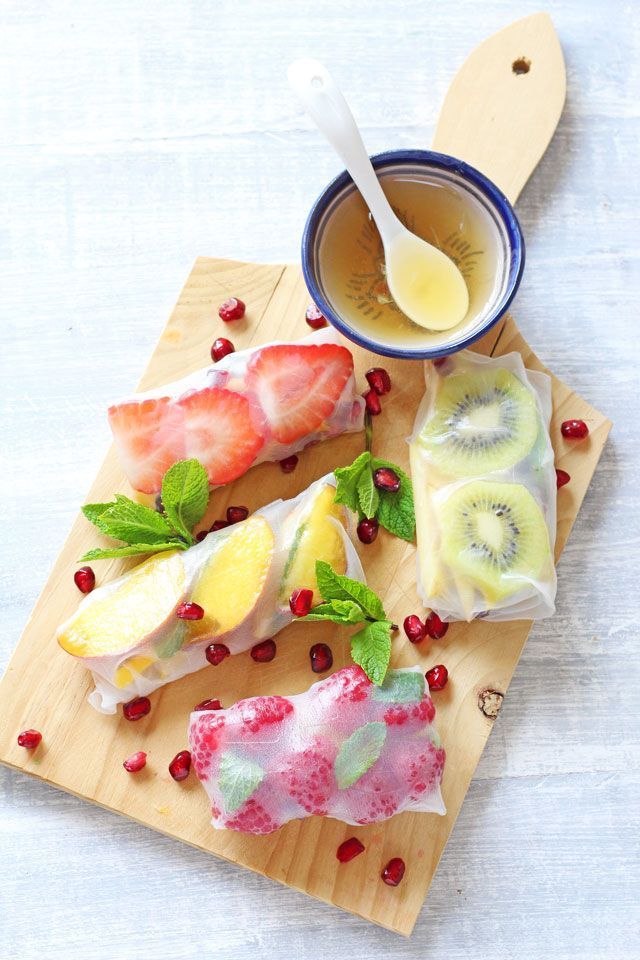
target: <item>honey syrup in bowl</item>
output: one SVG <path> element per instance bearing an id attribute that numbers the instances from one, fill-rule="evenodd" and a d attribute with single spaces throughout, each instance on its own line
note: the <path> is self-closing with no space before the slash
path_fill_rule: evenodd
<path id="1" fill-rule="evenodd" d="M 372 158 L 378 179 L 396 215 L 410 231 L 435 246 L 456 264 L 465 281 L 469 301 L 466 313 L 459 325 L 447 330 L 427 329 L 411 321 L 397 305 L 387 284 L 383 246 L 377 228 L 362 198 L 346 173 L 339 177 L 324 192 L 310 214 L 303 240 L 303 268 L 310 291 L 327 317 L 350 338 L 376 352 L 394 356 L 421 357 L 437 356 L 456 351 L 477 339 L 505 312 L 518 286 L 524 264 L 524 242 L 514 212 L 499 190 L 478 172 L 457 160 L 427 151 L 400 151 Z M 443 284 L 441 294 L 448 306 L 451 291 Z"/>

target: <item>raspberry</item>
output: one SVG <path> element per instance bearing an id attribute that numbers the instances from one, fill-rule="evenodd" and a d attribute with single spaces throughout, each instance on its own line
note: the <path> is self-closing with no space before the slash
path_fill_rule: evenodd
<path id="1" fill-rule="evenodd" d="M 329 800 L 335 787 L 334 764 L 336 751 L 333 747 L 328 748 L 316 739 L 312 745 L 301 751 L 291 754 L 284 762 L 284 773 L 286 788 L 291 797 L 296 801 L 310 814 L 323 816 L 327 814 Z"/>
<path id="2" fill-rule="evenodd" d="M 189 732 L 189 740 L 192 756 L 192 763 L 197 776 L 201 780 L 207 779 L 213 757 L 221 742 L 220 733 L 225 723 L 225 717 L 212 713 L 207 713 L 192 722 Z"/>
<path id="3" fill-rule="evenodd" d="M 443 748 L 437 748 L 430 742 L 428 742 L 417 751 L 398 756 L 397 775 L 408 788 L 410 801 L 417 801 L 423 794 L 432 792 L 441 781 L 445 759 L 445 752 Z"/>
<path id="4" fill-rule="evenodd" d="M 430 697 L 426 697 L 419 703 L 415 704 L 395 704 L 386 711 L 383 716 L 384 721 L 389 725 L 402 725 L 411 720 L 417 721 L 420 725 L 432 722 L 435 716 L 435 709 Z"/>
<path id="5" fill-rule="evenodd" d="M 378 773 L 374 766 L 349 789 L 353 794 L 354 820 L 359 824 L 368 824 L 393 816 L 398 810 L 403 798 L 400 784 L 393 784 L 389 777 Z"/>
<path id="6" fill-rule="evenodd" d="M 257 733 L 266 726 L 283 721 L 287 715 L 293 712 L 293 704 L 286 698 L 279 696 L 266 696 L 242 700 L 237 703 L 233 709 L 239 713 L 243 724 L 243 732 Z"/>
<path id="7" fill-rule="evenodd" d="M 354 665 L 338 671 L 318 685 L 317 694 L 324 702 L 346 703 L 344 702 L 354 703 L 366 700 L 372 684 L 360 666 Z"/>
<path id="8" fill-rule="evenodd" d="M 224 826 L 229 829 L 251 834 L 262 835 L 273 833 L 281 824 L 275 822 L 265 808 L 251 796 L 234 815 L 224 822 Z"/>

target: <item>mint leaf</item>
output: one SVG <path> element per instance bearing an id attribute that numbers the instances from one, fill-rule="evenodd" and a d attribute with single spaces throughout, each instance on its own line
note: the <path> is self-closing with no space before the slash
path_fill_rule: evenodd
<path id="1" fill-rule="evenodd" d="M 380 497 L 377 489 L 374 484 L 372 473 L 370 469 L 365 469 L 360 475 L 358 482 L 357 490 L 359 507 L 364 517 L 369 518 L 375 517 L 378 509 Z"/>
<path id="2" fill-rule="evenodd" d="M 413 671 L 389 670 L 382 685 L 375 688 L 372 693 L 372 700 L 399 703 L 420 702 L 425 690 L 425 677 L 420 673 Z"/>
<path id="3" fill-rule="evenodd" d="M 388 467 L 394 470 L 400 478 L 400 490 L 395 493 L 379 490 L 379 504 L 377 514 L 377 519 L 382 526 L 394 535 L 410 543 L 413 539 L 415 532 L 415 516 L 413 492 L 410 478 L 397 465 L 385 460 L 375 458 L 372 462 L 372 468 Z"/>
<path id="4" fill-rule="evenodd" d="M 383 620 L 374 623 L 370 623 L 351 637 L 351 652 L 353 660 L 360 665 L 371 681 L 378 686 L 382 685 L 389 662 L 391 650 L 391 621 Z"/>
<path id="5" fill-rule="evenodd" d="M 233 813 L 250 797 L 265 777 L 265 771 L 259 764 L 228 751 L 223 754 L 220 762 L 218 784 L 223 800 L 226 813 Z"/>
<path id="6" fill-rule="evenodd" d="M 177 532 L 193 543 L 192 530 L 202 518 L 206 510 L 209 497 L 209 485 L 206 471 L 196 458 L 176 462 L 163 476 L 161 497 L 166 516 Z"/>
<path id="7" fill-rule="evenodd" d="M 320 604 L 312 608 L 311 612 L 303 619 L 307 620 L 316 621 L 327 620 L 341 624 L 355 624 L 364 621 L 364 615 L 362 609 L 356 602 L 349 600 L 338 600 L 336 599 L 329 602 Z"/>
<path id="8" fill-rule="evenodd" d="M 181 648 L 187 636 L 187 626 L 183 621 L 179 621 L 171 633 L 155 646 L 155 650 L 159 658 L 166 659 L 175 655 Z"/>
<path id="9" fill-rule="evenodd" d="M 166 518 L 154 510 L 133 501 L 120 494 L 116 494 L 115 503 L 109 505 L 107 509 L 94 519 L 94 523 L 104 534 L 129 544 L 158 544 L 169 540 L 173 531 Z"/>
<path id="10" fill-rule="evenodd" d="M 95 524 L 98 518 L 113 505 L 110 503 L 97 503 L 95 504 L 84 504 L 81 509 L 84 515 L 91 523 Z"/>
<path id="11" fill-rule="evenodd" d="M 140 554 L 147 554 L 179 549 L 185 550 L 187 546 L 183 541 L 168 541 L 168 542 L 157 544 L 138 543 L 120 547 L 108 548 L 96 548 L 89 551 L 82 556 L 79 562 L 83 562 L 104 559 L 134 556 Z"/>
<path id="12" fill-rule="evenodd" d="M 386 738 L 387 730 L 385 722 L 370 722 L 359 728 L 343 743 L 339 751 L 334 764 L 334 770 L 337 784 L 339 789 L 344 789 L 356 783 L 373 765 L 378 760 Z"/>
<path id="13" fill-rule="evenodd" d="M 359 456 L 349 466 L 334 469 L 334 475 L 337 483 L 335 502 L 346 506 L 353 512 L 359 511 L 358 485 L 361 475 L 365 472 L 371 473 L 370 466 L 371 456 L 369 452 L 365 452 Z"/>
<path id="14" fill-rule="evenodd" d="M 368 617 L 377 620 L 384 620 L 386 616 L 382 603 L 375 593 L 361 582 L 342 575 L 336 574 L 326 561 L 316 560 L 316 577 L 319 590 L 325 601 L 340 600 L 355 601 Z"/>

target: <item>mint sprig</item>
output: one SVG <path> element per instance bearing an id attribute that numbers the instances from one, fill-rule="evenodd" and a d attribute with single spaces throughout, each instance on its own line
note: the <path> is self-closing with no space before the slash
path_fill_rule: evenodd
<path id="1" fill-rule="evenodd" d="M 316 579 L 323 602 L 315 606 L 304 619 L 314 621 L 328 621 L 343 625 L 365 624 L 351 639 L 351 651 L 354 662 L 359 664 L 373 683 L 377 685 L 382 684 L 389 664 L 391 649 L 391 633 L 394 625 L 388 620 L 381 600 L 371 589 L 361 582 L 335 572 L 327 561 L 316 560 Z"/>
<path id="2" fill-rule="evenodd" d="M 335 501 L 346 506 L 361 519 L 365 517 L 371 519 L 375 517 L 382 526 L 394 535 L 408 542 L 413 540 L 415 532 L 415 518 L 413 492 L 411 481 L 407 474 L 396 465 L 388 461 L 374 457 L 368 450 L 361 454 L 347 467 L 336 468 L 334 472 L 337 483 Z M 374 472 L 381 467 L 391 468 L 397 475 L 400 481 L 400 489 L 395 493 L 376 488 L 373 479 Z"/>
<path id="3" fill-rule="evenodd" d="M 165 473 L 162 484 L 162 514 L 121 494 L 117 494 L 113 502 L 85 504 L 82 508 L 85 517 L 105 535 L 122 542 L 123 546 L 92 549 L 82 557 L 82 561 L 131 556 L 178 549 L 185 550 L 195 542 L 192 531 L 205 513 L 208 501 L 208 478 L 204 468 L 195 458 L 177 462 Z"/>

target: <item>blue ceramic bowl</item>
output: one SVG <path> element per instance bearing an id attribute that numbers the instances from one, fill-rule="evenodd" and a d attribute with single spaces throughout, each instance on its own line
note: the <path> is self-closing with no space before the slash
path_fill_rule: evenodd
<path id="1" fill-rule="evenodd" d="M 327 257 L 323 250 L 323 238 L 341 204 L 356 188 L 346 170 L 331 182 L 316 201 L 307 219 L 302 240 L 302 264 L 305 280 L 311 296 L 327 319 L 348 338 L 363 347 L 381 355 L 412 359 L 435 358 L 459 351 L 483 336 L 507 310 L 518 288 L 523 273 L 525 258 L 524 240 L 517 218 L 509 201 L 491 181 L 476 169 L 461 161 L 443 154 L 421 150 L 398 150 L 383 153 L 370 158 L 384 186 L 386 178 L 426 180 L 431 186 L 446 186 L 449 196 L 456 196 L 456 203 L 471 204 L 482 219 L 486 235 L 492 244 L 491 268 L 485 258 L 483 280 L 487 293 L 474 297 L 474 304 L 464 321 L 452 330 L 440 333 L 423 330 L 401 316 L 400 320 L 407 330 L 406 343 L 400 333 L 386 338 L 383 324 L 373 331 L 369 323 L 361 323 L 357 310 L 347 312 L 338 305 L 326 269 Z M 481 255 L 472 269 L 483 270 Z M 488 282 L 484 282 L 488 268 L 490 273 Z"/>

